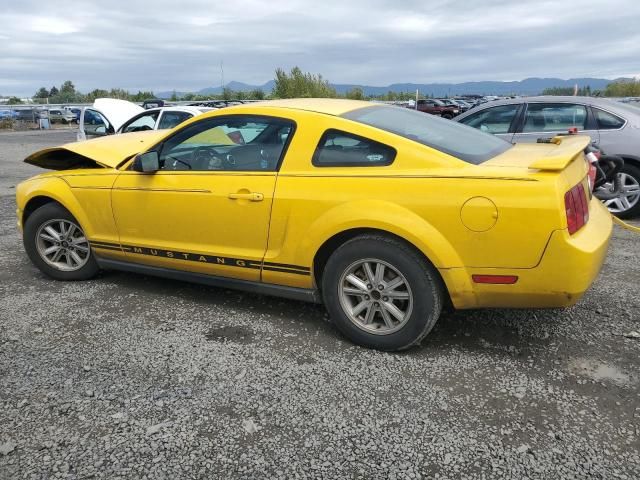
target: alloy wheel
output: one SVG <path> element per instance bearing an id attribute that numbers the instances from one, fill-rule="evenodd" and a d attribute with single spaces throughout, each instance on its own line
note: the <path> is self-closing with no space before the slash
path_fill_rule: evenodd
<path id="1" fill-rule="evenodd" d="M 52 219 L 42 224 L 38 229 L 36 235 L 36 245 L 37 251 L 40 256 L 47 264 L 56 269 L 62 271 L 76 271 L 83 267 L 89 259 L 90 255 L 90 245 L 83 232 L 77 224 L 65 219 Z"/>
<path id="2" fill-rule="evenodd" d="M 636 178 L 626 173 L 621 172 L 617 175 L 620 182 L 620 188 L 616 190 L 613 182 L 606 183 L 597 189 L 595 193 L 597 197 L 601 198 L 604 204 L 611 213 L 622 213 L 634 207 L 640 200 L 640 184 Z"/>
<path id="3" fill-rule="evenodd" d="M 408 280 L 398 269 L 386 262 L 378 259 L 368 258 L 354 262 L 346 268 L 341 276 L 338 288 L 338 294 L 342 308 L 347 316 L 358 328 L 377 335 L 387 335 L 395 332 L 402 328 L 410 318 L 413 307 L 413 295 Z"/>

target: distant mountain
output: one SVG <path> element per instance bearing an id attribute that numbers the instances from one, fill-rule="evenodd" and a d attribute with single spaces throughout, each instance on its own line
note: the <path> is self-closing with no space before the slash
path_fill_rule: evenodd
<path id="1" fill-rule="evenodd" d="M 590 86 L 592 90 L 604 89 L 612 80 L 597 78 L 574 78 L 570 79 L 548 78 L 528 78 L 523 80 L 506 82 L 498 81 L 489 81 L 467 82 L 455 84 L 451 83 L 434 83 L 426 84 L 404 83 L 397 83 L 386 86 L 371 86 L 352 84 L 331 84 L 340 95 L 356 87 L 362 88 L 366 95 L 383 95 L 390 91 L 395 92 L 414 92 L 418 89 L 421 94 L 439 97 L 468 94 L 491 95 L 531 95 L 540 94 L 545 88 L 560 87 L 572 87 L 576 84 L 580 87 Z M 234 81 L 227 83 L 226 87 L 234 91 L 248 92 L 259 88 L 268 94 L 273 90 L 275 82 L 272 80 L 262 85 L 253 85 Z M 222 87 L 207 87 L 194 93 L 205 95 L 218 95 L 222 93 Z M 158 98 L 170 98 L 173 91 L 157 93 Z M 183 92 L 176 92 L 179 97 Z"/>
<path id="2" fill-rule="evenodd" d="M 271 80 L 262 85 L 252 85 L 241 82 L 233 81 L 230 82 L 225 85 L 226 88 L 236 92 L 240 91 L 245 92 L 249 92 L 253 90 L 260 89 L 264 91 L 267 94 L 271 93 L 275 84 L 275 80 Z M 183 92 L 175 91 L 176 95 L 180 97 L 187 93 L 193 93 L 201 95 L 218 95 L 222 94 L 222 86 L 216 87 L 207 87 L 195 92 Z M 156 93 L 157 98 L 168 99 L 173 95 L 174 91 L 165 91 Z"/>

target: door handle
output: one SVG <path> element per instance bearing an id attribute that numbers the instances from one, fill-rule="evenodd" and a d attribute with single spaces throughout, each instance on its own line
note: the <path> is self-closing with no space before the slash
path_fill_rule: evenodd
<path id="1" fill-rule="evenodd" d="M 229 193 L 227 198 L 234 200 L 239 200 L 239 199 L 252 201 L 255 202 L 261 201 L 264 199 L 264 195 L 262 193 L 252 192 L 247 193 Z"/>

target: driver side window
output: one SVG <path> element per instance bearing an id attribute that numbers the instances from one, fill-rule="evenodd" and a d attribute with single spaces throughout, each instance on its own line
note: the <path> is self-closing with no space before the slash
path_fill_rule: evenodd
<path id="1" fill-rule="evenodd" d="M 273 117 L 241 115 L 229 116 L 205 119 L 188 126 L 169 139 L 162 147 L 159 158 L 161 170 L 178 171 L 276 171 L 284 154 L 293 133 L 294 125 L 292 121 Z"/>

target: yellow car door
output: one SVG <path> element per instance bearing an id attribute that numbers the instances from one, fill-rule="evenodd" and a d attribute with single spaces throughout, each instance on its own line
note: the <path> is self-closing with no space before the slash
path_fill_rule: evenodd
<path id="1" fill-rule="evenodd" d="M 278 168 L 294 130 L 293 122 L 281 118 L 240 114 L 207 118 L 188 125 L 154 148 L 158 155 L 158 171 L 142 172 L 133 167 L 121 174 L 113 185 L 112 196 L 113 211 L 121 242 L 129 261 L 154 266 L 256 281 L 260 280 L 261 265 L 267 245 L 271 207 Z"/>

